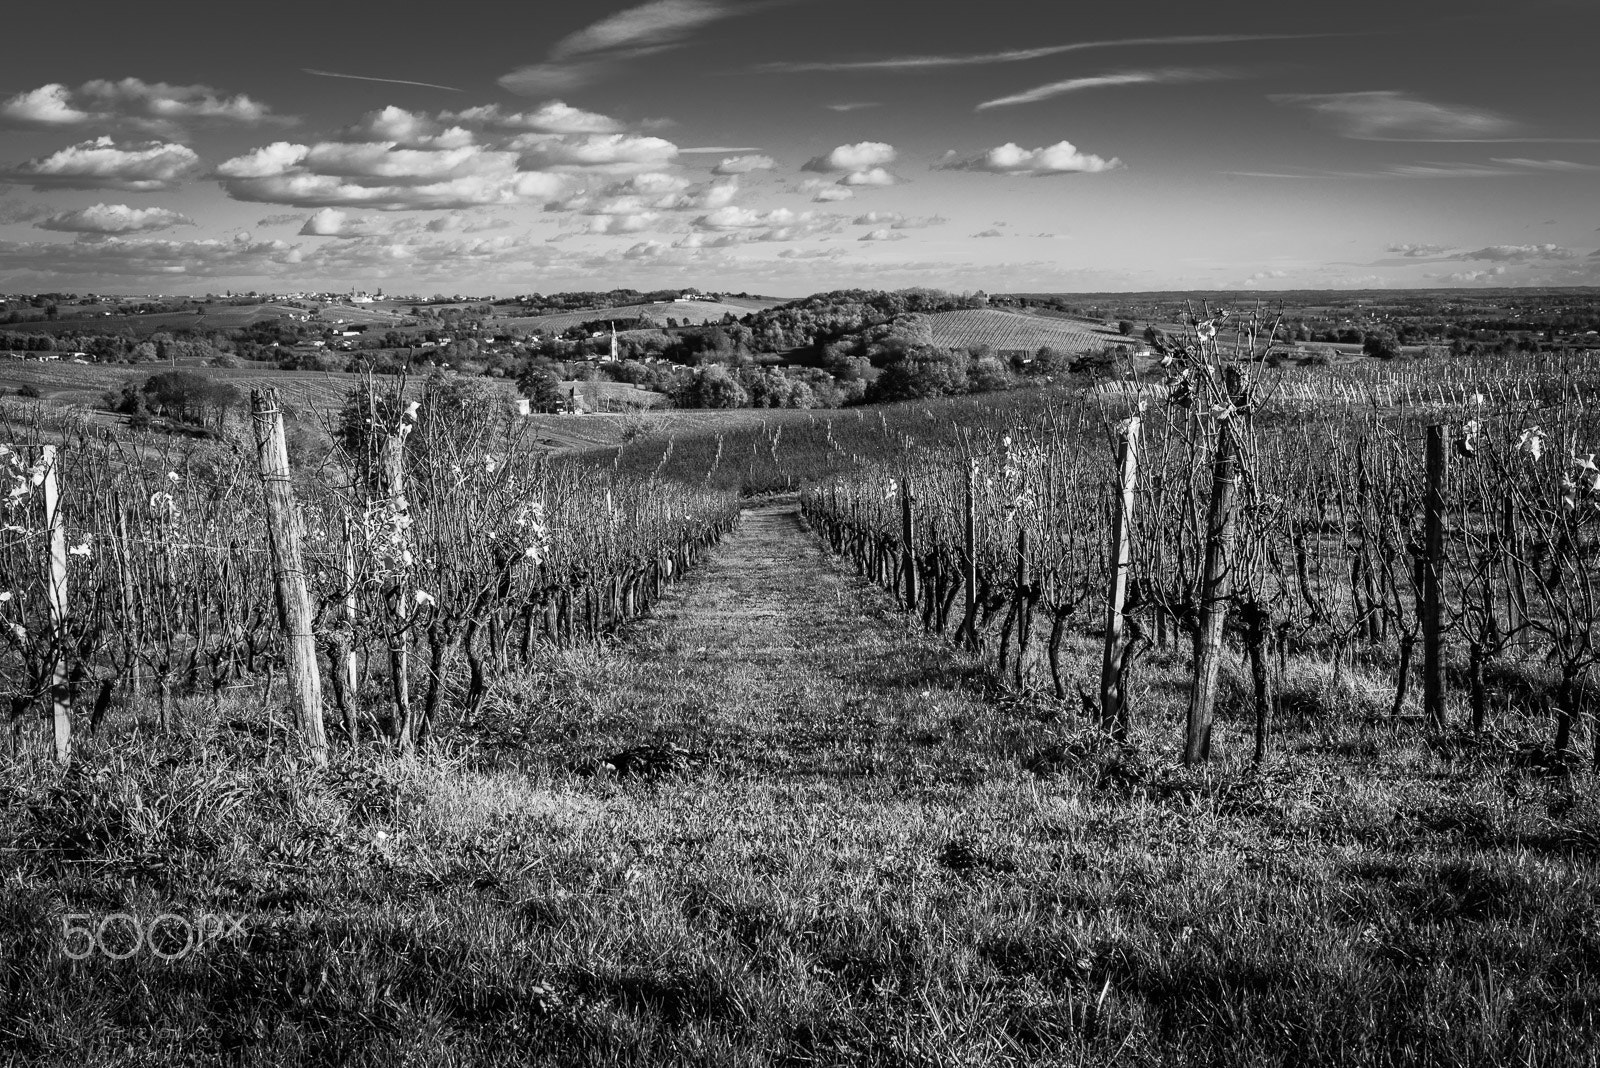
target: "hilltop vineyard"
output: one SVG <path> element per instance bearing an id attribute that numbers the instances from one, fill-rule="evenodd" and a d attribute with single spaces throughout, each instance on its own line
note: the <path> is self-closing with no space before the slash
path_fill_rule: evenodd
<path id="1" fill-rule="evenodd" d="M 1587 677 L 1595 662 L 1600 536 L 1600 422 L 1590 400 L 1600 369 L 1584 359 L 1454 361 L 1442 373 L 1274 371 L 1263 364 L 1270 329 L 1246 323 L 1227 341 L 1222 318 L 1197 318 L 1188 340 L 1163 343 L 1162 380 L 1082 392 L 1024 426 L 975 428 L 956 445 L 928 449 L 901 435 L 898 448 L 806 489 L 802 507 L 831 547 L 900 599 L 927 627 L 981 652 L 999 678 L 1021 688 L 1043 680 L 1062 698 L 1074 680 L 1083 703 L 1107 730 L 1122 737 L 1135 710 L 1130 694 L 1140 652 L 1181 642 L 1191 650 L 1193 675 L 1183 752 L 1193 762 L 1207 756 L 1223 661 L 1243 664 L 1241 701 L 1253 719 L 1256 758 L 1264 756 L 1281 703 L 1278 682 L 1289 657 L 1310 654 L 1339 665 L 1364 664 L 1393 679 L 1391 698 L 1374 718 L 1422 718 L 1435 733 L 1459 726 L 1480 735 L 1510 717 L 1549 717 L 1550 753 L 1569 759 L 1589 703 Z M 1098 688 L 1062 672 L 1062 643 L 1076 633 L 1105 643 Z"/>
<path id="2" fill-rule="evenodd" d="M 52 710 L 57 754 L 64 760 L 73 729 L 97 730 L 116 708 L 152 701 L 161 727 L 172 726 L 180 697 L 258 686 L 270 692 L 275 677 L 314 699 L 328 683 L 349 745 L 373 728 L 405 750 L 423 745 L 443 715 L 473 716 L 496 672 L 529 660 L 539 646 L 588 642 L 642 613 L 738 520 L 736 502 L 729 495 L 542 460 L 489 413 L 451 410 L 447 396 L 429 390 L 416 402 L 368 394 L 366 416 L 342 427 L 342 446 L 313 470 L 290 471 L 284 457 L 281 415 L 274 395 L 255 398 L 256 453 L 160 440 L 46 434 L 32 427 L 0 427 L 0 665 L 14 740 L 22 738 L 41 711 Z M 313 717 L 299 700 L 303 741 L 320 760 L 326 748 L 318 699 Z"/>

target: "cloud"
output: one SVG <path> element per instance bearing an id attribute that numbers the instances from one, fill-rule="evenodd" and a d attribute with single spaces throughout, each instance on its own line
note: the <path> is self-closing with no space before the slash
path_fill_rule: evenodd
<path id="1" fill-rule="evenodd" d="M 1428 277 L 1451 284 L 1468 284 L 1503 280 L 1508 273 L 1508 268 L 1502 265 L 1485 269 L 1469 271 L 1441 275 L 1432 273 Z"/>
<path id="2" fill-rule="evenodd" d="M 683 46 L 695 31 L 711 23 L 750 11 L 758 5 L 746 4 L 741 8 L 711 0 L 655 0 L 611 15 L 563 38 L 550 49 L 544 62 L 521 67 L 497 79 L 500 85 L 510 91 L 527 95 L 566 90 L 594 81 L 621 64 Z"/>
<path id="3" fill-rule="evenodd" d="M 854 171 L 839 179 L 838 184 L 842 186 L 861 187 L 885 187 L 895 185 L 898 179 L 881 167 L 874 167 L 869 169 Z"/>
<path id="4" fill-rule="evenodd" d="M 42 204 L 26 204 L 19 201 L 0 201 L 0 225 L 30 222 L 43 218 L 53 213 L 54 209 Z"/>
<path id="5" fill-rule="evenodd" d="M 1107 160 L 1099 156 L 1081 153 L 1072 143 L 1063 140 L 1053 145 L 1029 150 L 1012 143 L 992 148 L 980 155 L 968 158 L 949 158 L 937 165 L 935 169 L 976 171 L 995 174 L 1045 176 L 1076 173 L 1098 173 L 1119 168 L 1123 165 L 1117 157 Z"/>
<path id="6" fill-rule="evenodd" d="M 180 136 L 185 122 L 204 121 L 249 125 L 291 121 L 272 114 L 268 107 L 241 93 L 230 97 L 206 85 L 173 85 L 161 82 L 149 83 L 132 77 L 114 81 L 102 79 L 89 81 L 74 90 L 56 82 L 13 96 L 0 105 L 0 123 L 19 127 L 52 128 L 93 125 L 123 125 L 170 137 Z"/>
<path id="7" fill-rule="evenodd" d="M 1582 254 L 1556 244 L 1547 244 L 1496 245 L 1459 253 L 1448 257 L 1453 260 L 1476 261 L 1525 262 L 1544 260 L 1566 260 L 1578 258 Z"/>
<path id="8" fill-rule="evenodd" d="M 885 228 L 870 230 L 856 239 L 860 241 L 879 242 L 905 240 L 909 236 L 902 232 Z"/>
<path id="9" fill-rule="evenodd" d="M 853 190 L 835 183 L 818 183 L 811 200 L 816 203 L 827 203 L 844 201 L 854 197 Z"/>
<path id="10" fill-rule="evenodd" d="M 845 113 L 881 106 L 880 102 L 844 102 L 846 103 L 829 104 L 824 106 L 829 110 Z"/>
<path id="11" fill-rule="evenodd" d="M 1436 256 L 1447 251 L 1447 247 L 1437 245 L 1404 243 L 1402 244 L 1392 244 L 1387 247 L 1386 251 L 1397 254 L 1407 258 L 1419 258 Z"/>
<path id="12" fill-rule="evenodd" d="M 1074 78 L 1045 84 L 1026 91 L 985 101 L 975 106 L 978 111 L 999 107 L 1031 103 L 1082 90 L 1138 84 L 1177 84 L 1220 80 L 1241 77 L 1241 73 L 1215 68 L 1170 68 L 1158 70 L 1133 70 L 1094 76 Z"/>
<path id="13" fill-rule="evenodd" d="M 546 200 L 570 193 L 572 181 L 566 176 L 521 168 L 517 152 L 470 144 L 441 147 L 409 148 L 396 141 L 327 141 L 309 145 L 275 142 L 222 162 L 215 170 L 224 190 L 234 199 L 311 208 L 456 209 Z M 371 115 L 367 126 L 375 132 L 415 130 L 405 113 Z M 433 144 L 450 144 L 436 137 Z"/>
<path id="14" fill-rule="evenodd" d="M 951 55 L 915 55 L 852 61 L 780 62 L 759 65 L 755 70 L 774 73 L 859 71 L 874 70 L 913 71 L 966 66 L 1023 62 L 1071 52 L 1095 49 L 1142 46 L 1194 45 L 1326 37 L 1334 34 L 1210 34 L 1113 39 L 992 52 Z"/>
<path id="15" fill-rule="evenodd" d="M 1344 136 L 1355 139 L 1397 141 L 1469 141 L 1494 138 L 1514 131 L 1516 125 L 1504 117 L 1485 110 L 1430 102 L 1394 90 L 1320 94 L 1273 94 L 1267 98 L 1275 103 L 1305 108 L 1329 119 Z"/>
<path id="16" fill-rule="evenodd" d="M 804 171 L 826 173 L 839 173 L 860 172 L 892 163 L 896 159 L 897 153 L 893 146 L 882 142 L 863 141 L 858 143 L 838 146 L 825 155 L 812 158 L 800 167 Z"/>
<path id="17" fill-rule="evenodd" d="M 769 156 L 761 155 L 743 155 L 723 159 L 713 170 L 713 174 L 722 175 L 746 174 L 756 171 L 773 170 L 777 163 Z"/>
<path id="18" fill-rule="evenodd" d="M 186 146 L 174 143 L 152 142 L 121 145 L 108 136 L 66 147 L 46 157 L 31 159 L 10 168 L 0 168 L 0 180 L 29 185 L 38 190 L 53 188 L 78 189 L 110 189 L 135 192 L 152 192 L 173 190 L 200 167 L 199 157 Z"/>
<path id="19" fill-rule="evenodd" d="M 505 131 L 538 132 L 557 134 L 602 134 L 619 132 L 624 128 L 622 123 L 605 115 L 572 107 L 559 100 L 551 100 L 530 111 L 514 113 L 503 112 L 497 103 L 439 115 L 439 121 Z"/>
<path id="20" fill-rule="evenodd" d="M 809 222 L 816 218 L 813 212 L 797 212 L 783 208 L 762 211 L 729 205 L 693 220 L 697 228 L 717 231 L 779 226 Z"/>
<path id="21" fill-rule="evenodd" d="M 180 213 L 159 207 L 135 208 L 127 205 L 98 203 L 90 207 L 57 213 L 35 224 L 41 229 L 66 232 L 92 234 L 111 234 L 152 232 L 183 225 L 195 225 L 192 219 Z"/>
<path id="22" fill-rule="evenodd" d="M 480 217 L 458 210 L 449 212 L 427 222 L 424 226 L 425 230 L 432 233 L 458 233 L 467 234 L 506 229 L 510 224 L 504 219 Z"/>
<path id="23" fill-rule="evenodd" d="M 40 242 L 0 242 L 0 270 L 23 270 L 64 277 L 146 277 L 157 279 L 184 277 L 201 281 L 221 277 L 260 274 L 274 267 L 299 264 L 303 258 L 298 247 L 280 241 L 216 240 L 177 241 L 160 239 L 111 236 L 91 240 Z"/>
<path id="24" fill-rule="evenodd" d="M 303 72 L 311 75 L 334 78 L 416 86 L 439 89 L 454 92 L 462 92 L 462 89 L 426 82 L 349 74 L 308 68 L 302 68 Z"/>
<path id="25" fill-rule="evenodd" d="M 991 228 L 970 235 L 975 238 L 997 238 L 1005 236 L 1002 230 Z"/>
<path id="26" fill-rule="evenodd" d="M 1563 173 L 1579 173 L 1600 171 L 1600 165 L 1553 159 L 1543 160 L 1524 158 L 1493 158 L 1491 162 L 1504 165 L 1533 170 Z"/>
<path id="27" fill-rule="evenodd" d="M 304 213 L 279 213 L 267 216 L 257 221 L 256 227 L 264 227 L 286 225 L 300 225 L 306 221 L 307 217 Z"/>
<path id="28" fill-rule="evenodd" d="M 96 118 L 93 114 L 71 105 L 70 92 L 64 84 L 53 83 L 13 96 L 0 105 L 0 117 L 7 125 L 18 126 L 53 127 L 83 124 Z"/>
<path id="29" fill-rule="evenodd" d="M 926 216 L 907 216 L 899 212 L 874 210 L 859 215 L 851 220 L 852 225 L 877 226 L 887 225 L 891 228 L 898 230 L 923 228 L 946 224 L 948 220 L 938 215 Z"/>
<path id="30" fill-rule="evenodd" d="M 513 142 L 513 146 L 523 148 L 522 167 L 532 170 L 563 170 L 586 169 L 621 172 L 633 169 L 658 167 L 670 163 L 678 154 L 677 145 L 661 138 L 622 134 L 572 136 Z"/>

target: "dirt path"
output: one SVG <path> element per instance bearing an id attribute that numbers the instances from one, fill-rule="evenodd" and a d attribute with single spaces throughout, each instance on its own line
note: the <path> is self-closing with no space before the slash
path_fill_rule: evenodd
<path id="1" fill-rule="evenodd" d="M 887 595 L 842 568 L 804 526 L 793 503 L 755 507 L 745 513 L 741 527 L 610 655 L 604 680 L 589 679 L 587 724 L 568 723 L 603 745 L 660 742 L 707 754 L 713 765 L 754 766 L 779 775 L 935 777 L 992 758 L 1008 759 L 1014 751 L 1011 733 L 972 690 L 973 667 L 947 645 L 912 628 Z"/>

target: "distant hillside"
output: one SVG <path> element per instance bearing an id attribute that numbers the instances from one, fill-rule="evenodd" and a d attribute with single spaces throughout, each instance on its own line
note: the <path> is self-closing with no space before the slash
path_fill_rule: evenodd
<path id="1" fill-rule="evenodd" d="M 1023 351 L 1030 353 L 1045 345 L 1072 354 L 1100 348 L 1117 339 L 1113 334 L 1095 331 L 1080 322 L 998 309 L 964 309 L 931 314 L 926 317 L 931 329 L 935 346 L 951 348 L 972 348 L 986 344 L 998 352 Z"/>
<path id="2" fill-rule="evenodd" d="M 673 301 L 584 310 L 532 317 L 511 317 L 495 320 L 495 325 L 552 333 L 558 333 L 587 322 L 606 320 L 648 320 L 664 326 L 669 318 L 681 325 L 697 325 L 720 322 L 730 313 L 737 319 L 753 311 L 775 306 L 776 301 L 739 300 L 736 304 L 713 301 Z"/>

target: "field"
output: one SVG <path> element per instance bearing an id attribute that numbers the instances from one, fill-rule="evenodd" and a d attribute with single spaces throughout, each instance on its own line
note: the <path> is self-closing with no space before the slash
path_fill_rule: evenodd
<path id="1" fill-rule="evenodd" d="M 927 317 L 933 333 L 933 342 L 936 346 L 968 349 L 986 345 L 998 352 L 1023 351 L 1032 353 L 1044 345 L 1069 353 L 1080 353 L 1100 348 L 1120 338 L 1115 332 L 1096 331 L 1080 321 L 997 309 L 967 309 L 933 314 Z"/>

